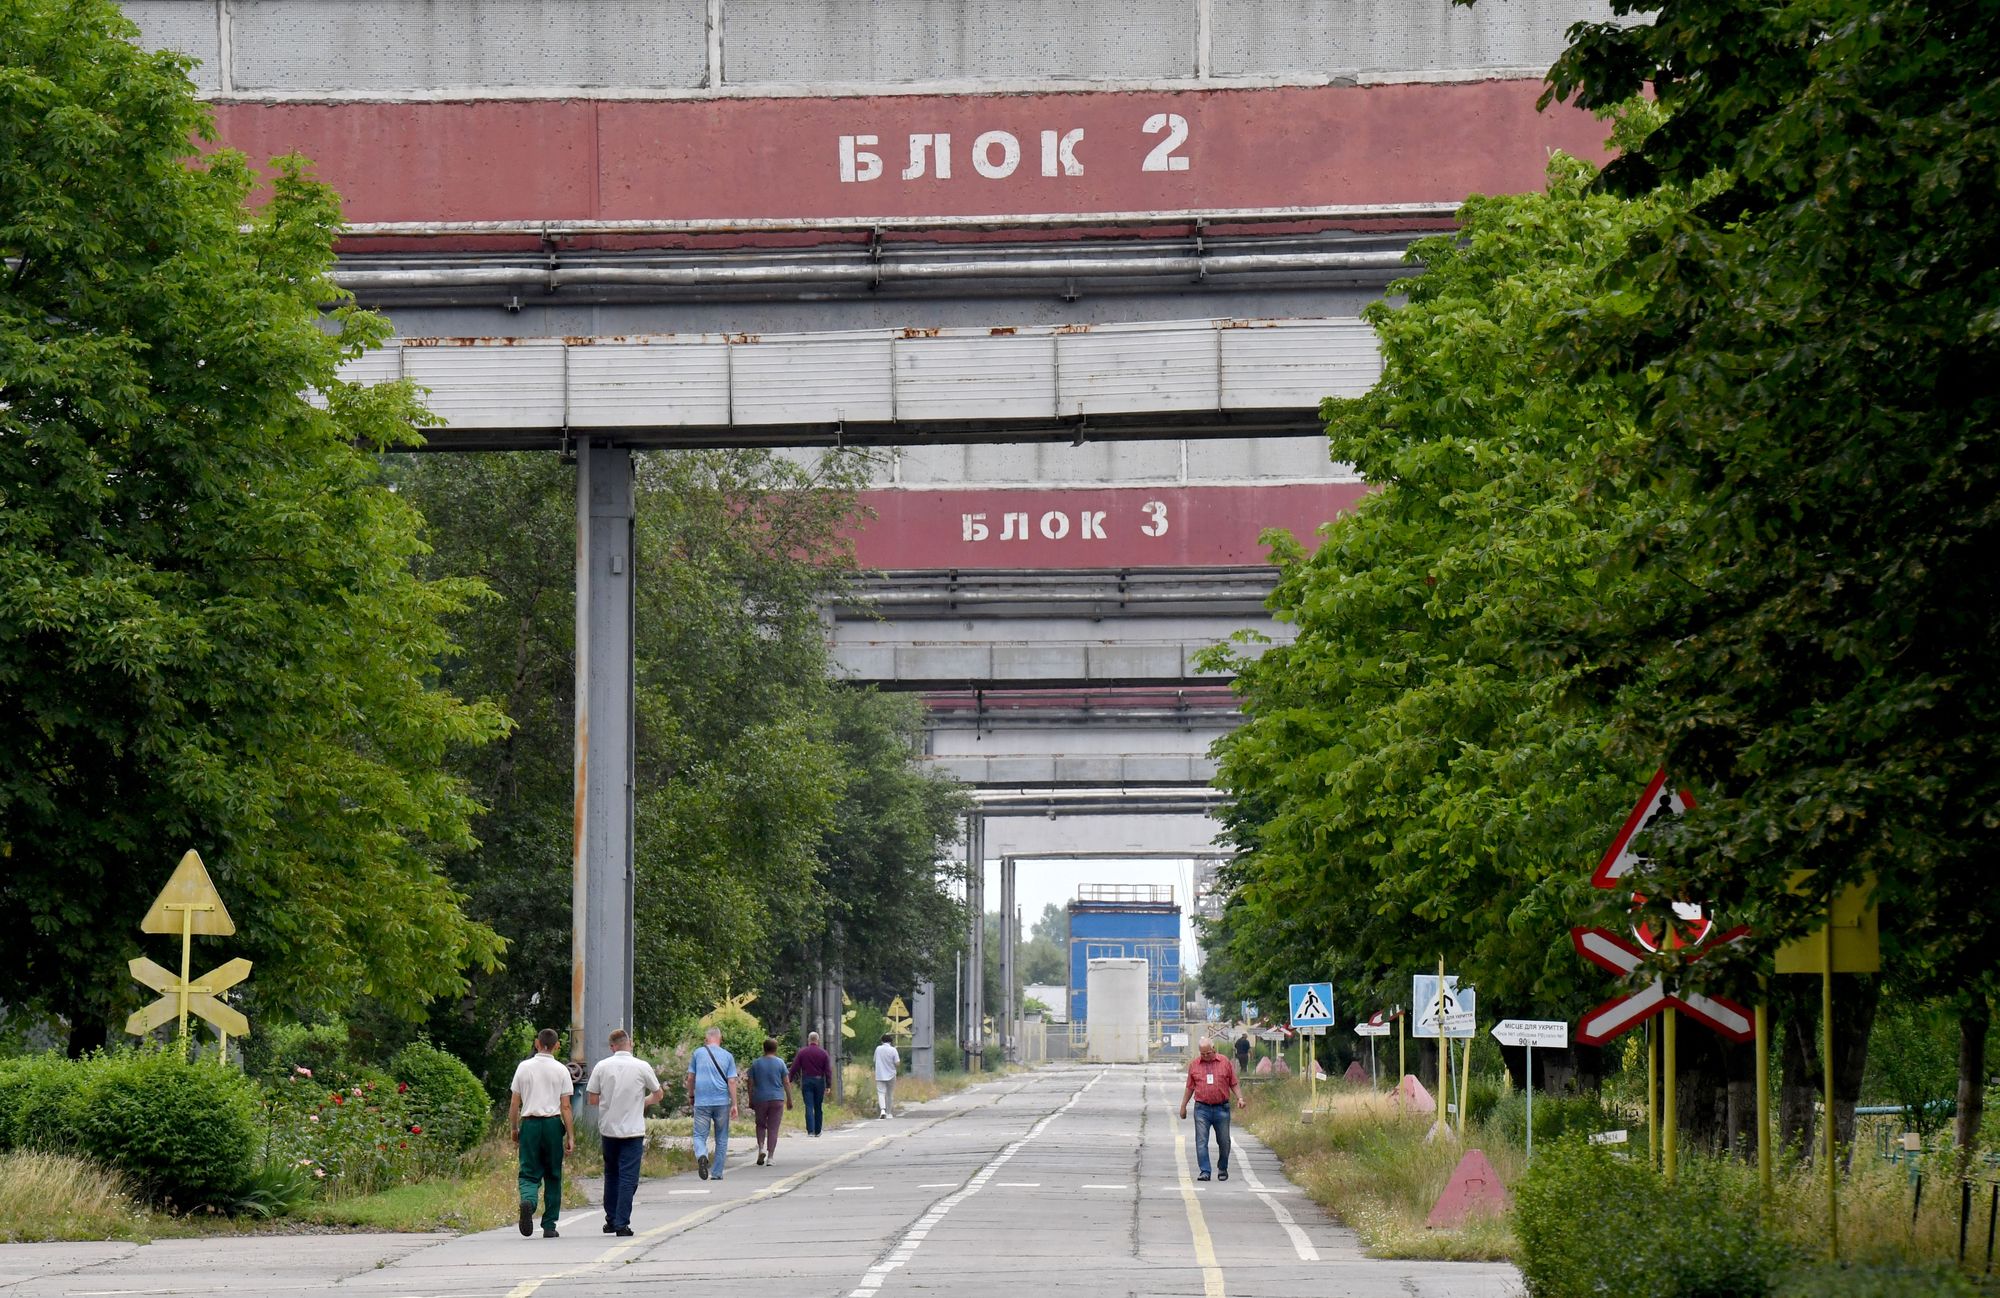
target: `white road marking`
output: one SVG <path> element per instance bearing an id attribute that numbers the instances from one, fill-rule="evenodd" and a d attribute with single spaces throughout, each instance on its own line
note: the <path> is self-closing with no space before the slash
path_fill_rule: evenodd
<path id="1" fill-rule="evenodd" d="M 853 1191 L 871 1191 L 876 1188 L 872 1185 L 842 1185 L 831 1187 L 834 1192 Z"/>
<path id="2" fill-rule="evenodd" d="M 996 1182 L 995 1185 L 1000 1188 L 1040 1188 L 1041 1183 L 1037 1182 Z"/>
<path id="3" fill-rule="evenodd" d="M 922 1189 L 947 1188 L 953 1188 L 959 1183 L 928 1183 L 917 1186 Z"/>
<path id="4" fill-rule="evenodd" d="M 696 1195 L 707 1195 L 711 1193 L 711 1190 L 703 1188 L 704 1189 L 681 1189 L 668 1191 L 670 1196 Z"/>
<path id="5" fill-rule="evenodd" d="M 1270 1210 L 1291 1241 L 1300 1261 L 1318 1261 L 1319 1256 L 1315 1247 L 1287 1209 L 1272 1197 L 1272 1190 L 1261 1182 L 1246 1154 L 1239 1148 L 1237 1156 L 1240 1170 L 1252 1189 Z"/>
<path id="6" fill-rule="evenodd" d="M 1086 1183 L 1080 1188 L 1087 1189 L 1122 1190 L 1129 1188 L 1128 1183 Z"/>
<path id="7" fill-rule="evenodd" d="M 889 1255 L 867 1270 L 848 1298 L 874 1298 L 889 1276 L 913 1257 L 925 1237 L 951 1210 L 981 1190 L 1000 1168 L 1075 1104 L 1107 1074 L 1100 1070 L 1062 1105 L 1041 1119 L 1020 1139 L 1010 1144 L 977 1172 L 957 1192 L 942 1199 L 899 1238 Z"/>

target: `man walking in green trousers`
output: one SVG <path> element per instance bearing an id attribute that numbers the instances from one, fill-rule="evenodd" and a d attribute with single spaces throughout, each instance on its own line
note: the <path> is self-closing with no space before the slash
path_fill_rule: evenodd
<path id="1" fill-rule="evenodd" d="M 554 1029 L 542 1029 L 536 1039 L 536 1054 L 518 1065 L 510 1087 L 509 1122 L 519 1150 L 519 1229 L 522 1236 L 531 1236 L 538 1192 L 543 1205 L 542 1224 L 544 1238 L 558 1238 L 564 1155 L 574 1149 L 571 1097 L 573 1082 L 568 1068 L 552 1056 L 560 1038 Z"/>

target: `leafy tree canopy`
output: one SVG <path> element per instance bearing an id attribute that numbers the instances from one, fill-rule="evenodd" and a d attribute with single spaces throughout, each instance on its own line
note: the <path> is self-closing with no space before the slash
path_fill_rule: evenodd
<path id="1" fill-rule="evenodd" d="M 179 56 L 141 51 L 133 28 L 107 0 L 20 0 L 0 24 L 0 639 L 0 705 L 8 740 L 0 754 L 0 906 L 11 918 L 0 1001 L 45 1005 L 69 1019 L 73 1047 L 93 1043 L 139 998 L 123 966 L 138 946 L 137 920 L 185 848 L 200 848 L 241 928 L 228 950 L 256 961 L 255 992 L 267 1003 L 312 1007 L 366 994 L 406 1016 L 498 957 L 495 933 L 464 916 L 438 855 L 469 846 L 474 800 L 443 759 L 504 733 L 501 714 L 438 689 L 438 666 L 454 649 L 441 624 L 474 604 L 476 586 L 412 575 L 424 547 L 418 514 L 382 484 L 371 448 L 409 441 L 422 416 L 407 386 L 342 383 L 335 368 L 387 333 L 381 320 L 343 306 L 329 275 L 339 206 L 295 159 L 279 162 L 266 203 L 251 209 L 252 171 L 234 152 L 191 153 L 212 132 Z"/>
<path id="2" fill-rule="evenodd" d="M 1605 580 L 1640 593 L 1600 608 L 1570 664 L 1595 658 L 1594 686 L 1617 703 L 1630 751 L 1659 753 L 1704 799 L 1661 852 L 1665 873 L 1686 895 L 1708 897 L 1758 925 L 1745 959 L 1760 959 L 1774 941 L 1816 926 L 1832 888 L 1871 877 L 1878 882 L 1889 974 L 1906 985 L 1989 997 L 2000 962 L 2000 876 L 1992 868 L 2000 824 L 2000 510 L 2000 265 L 1991 253 L 2000 234 L 2000 32 L 1991 5 L 1969 0 L 1805 0 L 1749 7 L 1720 0 L 1613 1 L 1614 13 L 1651 19 L 1637 26 L 1582 26 L 1551 74 L 1550 96 L 1612 103 L 1650 84 L 1668 118 L 1605 171 L 1607 190 L 1644 196 L 1660 185 L 1707 187 L 1700 204 L 1662 212 L 1611 268 L 1616 309 L 1585 320 L 1572 349 L 1583 382 L 1635 377 L 1640 440 L 1618 469 L 1659 475 L 1688 505 L 1672 522 L 1635 514 Z M 1810 872 L 1804 896 L 1785 890 L 1795 872 Z"/>
<path id="3" fill-rule="evenodd" d="M 1280 1004 L 1286 983 L 1331 973 L 1345 1002 L 1372 1010 L 1407 1001 L 1408 975 L 1445 959 L 1492 1007 L 1575 1005 L 1602 985 L 1570 953 L 1564 932 L 1589 905 L 1588 869 L 1646 773 L 1609 753 L 1610 712 L 1576 702 L 1565 631 L 1605 597 L 1599 570 L 1635 502 L 1652 491 L 1645 477 L 1605 480 L 1601 466 L 1626 453 L 1635 436 L 1633 380 L 1613 374 L 1578 383 L 1559 370 L 1556 338 L 1573 315 L 1607 308 L 1596 279 L 1634 233 L 1666 207 L 1591 194 L 1592 168 L 1560 156 L 1550 166 L 1548 193 L 1469 201 L 1456 236 L 1424 240 L 1412 250 L 1427 271 L 1391 288 L 1408 300 L 1367 311 L 1381 339 L 1385 375 L 1367 397 L 1326 403 L 1334 458 L 1353 462 L 1378 490 L 1353 514 L 1328 525 L 1315 555 L 1280 535 L 1273 615 L 1297 628 L 1296 641 L 1233 658 L 1248 722 L 1219 743 L 1220 779 L 1235 797 L 1224 817 L 1238 854 L 1223 870 L 1230 901 L 1213 927 L 1204 984 L 1214 993 Z"/>

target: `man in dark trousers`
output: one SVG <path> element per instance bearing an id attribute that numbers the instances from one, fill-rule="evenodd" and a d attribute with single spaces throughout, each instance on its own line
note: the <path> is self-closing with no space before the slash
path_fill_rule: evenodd
<path id="1" fill-rule="evenodd" d="M 1252 1050 L 1252 1042 L 1246 1028 L 1234 1042 L 1234 1047 L 1239 1075 L 1248 1073 L 1250 1057 Z"/>
<path id="2" fill-rule="evenodd" d="M 558 1238 L 564 1155 L 574 1149 L 571 1095 L 573 1084 L 568 1068 L 552 1056 L 561 1038 L 554 1029 L 542 1029 L 536 1038 L 536 1053 L 517 1066 L 510 1088 L 509 1123 L 519 1151 L 519 1233 L 531 1236 L 538 1192 L 542 1205 L 542 1227 L 545 1238 Z"/>
<path id="3" fill-rule="evenodd" d="M 1195 1136 L 1198 1171 L 1197 1181 L 1210 1181 L 1209 1131 L 1215 1132 L 1218 1150 L 1217 1174 L 1220 1180 L 1227 1181 L 1230 1147 L 1231 1097 L 1239 1105 L 1246 1105 L 1233 1063 L 1218 1053 L 1213 1039 L 1203 1039 L 1197 1058 L 1190 1062 L 1179 1116 L 1186 1120 L 1191 1098 L 1195 1108 Z"/>
<path id="4" fill-rule="evenodd" d="M 813 1032 L 808 1035 L 807 1044 L 795 1053 L 788 1075 L 798 1085 L 804 1108 L 804 1122 L 808 1136 L 820 1136 L 823 1125 L 823 1101 L 832 1078 L 831 1058 L 821 1045 L 819 1033 Z"/>

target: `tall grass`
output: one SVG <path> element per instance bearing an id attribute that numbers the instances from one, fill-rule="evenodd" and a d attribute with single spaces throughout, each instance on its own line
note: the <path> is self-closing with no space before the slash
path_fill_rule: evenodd
<path id="1" fill-rule="evenodd" d="M 1375 1256 L 1455 1260 L 1491 1260 L 1511 1257 L 1515 1241 L 1504 1217 L 1473 1216 L 1455 1230 L 1430 1230 L 1424 1223 L 1467 1147 L 1481 1148 L 1503 1181 L 1509 1183 L 1524 1170 L 1523 1153 L 1476 1127 L 1470 1128 L 1464 1145 L 1454 1135 L 1427 1141 L 1431 1118 L 1402 1113 L 1386 1096 L 1348 1091 L 1322 1092 L 1317 1114 L 1303 1115 L 1308 1088 L 1301 1080 L 1258 1086 L 1240 1120 L 1282 1160 L 1287 1174 L 1319 1204 L 1356 1231 L 1368 1251 Z"/>
<path id="2" fill-rule="evenodd" d="M 118 1174 L 82 1158 L 69 1155 L 31 1151 L 0 1153 L 0 1242 L 96 1240 L 150 1236 L 151 1216 Z"/>

